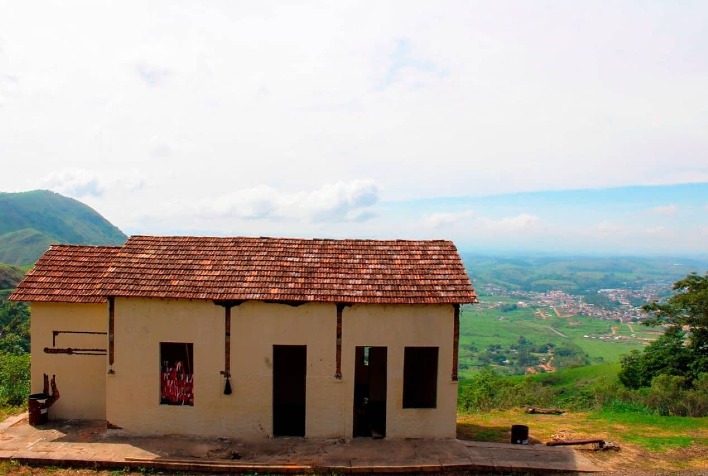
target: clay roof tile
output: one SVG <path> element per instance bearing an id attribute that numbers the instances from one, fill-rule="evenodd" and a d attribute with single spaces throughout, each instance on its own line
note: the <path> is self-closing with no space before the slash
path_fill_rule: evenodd
<path id="1" fill-rule="evenodd" d="M 232 237 L 132 236 L 123 247 L 88 247 L 57 245 L 50 248 L 11 296 L 13 300 L 37 301 L 102 302 L 106 296 L 230 300 L 250 300 L 400 304 L 476 302 L 476 295 L 454 244 L 449 241 L 357 240 L 303 239 Z"/>

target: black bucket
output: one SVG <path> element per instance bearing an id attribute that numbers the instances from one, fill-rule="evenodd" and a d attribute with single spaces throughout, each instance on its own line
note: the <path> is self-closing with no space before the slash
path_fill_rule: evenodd
<path id="1" fill-rule="evenodd" d="M 46 424 L 48 421 L 48 405 L 47 403 L 50 397 L 43 393 L 38 393 L 29 395 L 28 402 L 29 424 L 32 425 L 37 425 Z"/>
<path id="2" fill-rule="evenodd" d="M 517 444 L 528 445 L 529 427 L 525 425 L 512 425 L 511 430 L 511 444 Z"/>

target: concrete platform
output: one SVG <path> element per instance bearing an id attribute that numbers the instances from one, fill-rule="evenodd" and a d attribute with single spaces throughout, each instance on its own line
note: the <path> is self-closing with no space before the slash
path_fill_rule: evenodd
<path id="1" fill-rule="evenodd" d="M 374 474 L 397 473 L 505 473 L 512 472 L 541 474 L 599 472 L 599 468 L 572 449 L 534 445 L 527 446 L 457 440 L 431 440 L 423 439 L 389 440 L 356 439 L 351 441 L 301 438 L 279 438 L 253 442 L 245 442 L 230 438 L 197 438 L 180 436 L 142 437 L 127 434 L 119 430 L 107 430 L 105 421 L 52 421 L 44 426 L 31 427 L 25 414 L 0 422 L 0 459 L 14 460 L 33 465 L 44 465 L 101 468 L 149 468 L 178 472 L 299 474 L 318 473 L 363 473 Z"/>

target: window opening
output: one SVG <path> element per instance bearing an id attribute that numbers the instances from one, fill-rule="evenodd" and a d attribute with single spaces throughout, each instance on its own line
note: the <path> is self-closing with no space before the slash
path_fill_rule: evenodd
<path id="1" fill-rule="evenodd" d="M 194 382 L 193 369 L 193 343 L 160 343 L 160 361 L 161 371 L 160 394 L 160 404 L 171 405 L 190 406 L 194 406 L 194 399 L 193 386 Z"/>
<path id="2" fill-rule="evenodd" d="M 406 347 L 404 350 L 404 371 L 403 394 L 403 408 L 436 408 L 438 363 L 438 347 Z"/>

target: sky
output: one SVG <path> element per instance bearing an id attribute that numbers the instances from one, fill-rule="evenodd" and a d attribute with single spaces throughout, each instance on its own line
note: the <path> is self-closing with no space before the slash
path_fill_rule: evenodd
<path id="1" fill-rule="evenodd" d="M 708 1 L 626 1 L 373 1 L 42 1 L 0 0 L 0 192 L 50 189 L 88 204 L 128 234 L 173 234 L 407 239 L 450 238 L 463 250 L 526 250 L 616 254 L 706 254 L 708 238 L 708 15 Z"/>

